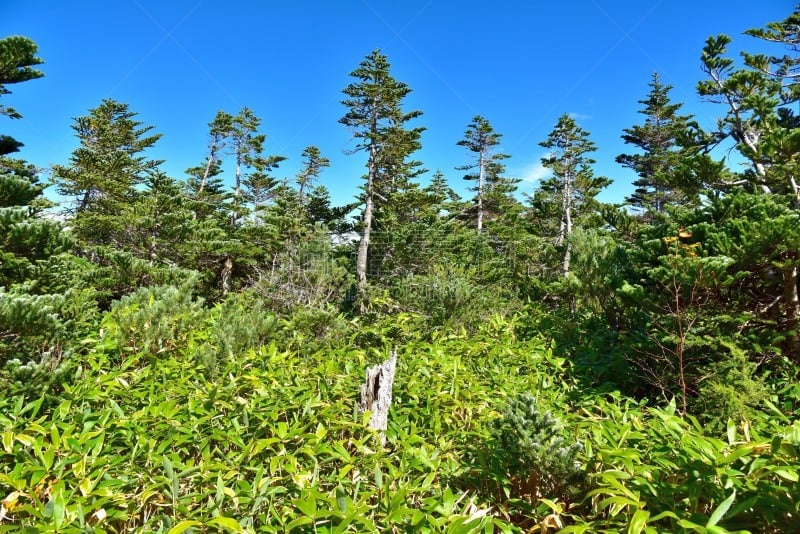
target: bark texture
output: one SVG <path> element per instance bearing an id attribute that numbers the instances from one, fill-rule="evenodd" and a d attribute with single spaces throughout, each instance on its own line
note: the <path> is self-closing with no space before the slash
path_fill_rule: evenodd
<path id="1" fill-rule="evenodd" d="M 367 369 L 365 383 L 361 386 L 360 399 L 358 405 L 360 412 L 371 412 L 369 427 L 380 432 L 381 444 L 385 442 L 384 432 L 387 428 L 389 411 L 392 401 L 392 390 L 397 358 L 397 351 L 393 348 L 389 358 L 380 364 Z"/>

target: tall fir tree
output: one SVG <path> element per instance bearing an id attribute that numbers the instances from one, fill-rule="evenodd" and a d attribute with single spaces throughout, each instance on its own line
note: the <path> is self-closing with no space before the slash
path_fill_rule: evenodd
<path id="1" fill-rule="evenodd" d="M 297 202 L 300 207 L 305 206 L 306 198 L 310 191 L 316 187 L 315 183 L 319 178 L 324 169 L 330 167 L 330 160 L 322 156 L 318 147 L 312 145 L 303 149 L 301 156 L 303 158 L 303 167 L 300 172 L 296 175 L 295 180 L 297 187 Z"/>
<path id="2" fill-rule="evenodd" d="M 677 178 L 676 171 L 684 155 L 680 146 L 681 141 L 685 142 L 688 135 L 690 116 L 677 115 L 683 104 L 670 102 L 669 93 L 673 86 L 663 84 L 660 79 L 658 73 L 654 73 L 649 84 L 650 90 L 646 99 L 638 102 L 645 107 L 638 112 L 646 117 L 644 123 L 625 129 L 622 138 L 624 142 L 639 149 L 642 153 L 632 154 L 622 154 L 616 157 L 617 163 L 636 172 L 638 177 L 633 183 L 636 189 L 633 194 L 626 199 L 628 203 L 648 218 L 663 213 L 668 205 L 693 205 L 697 197 L 696 188 L 693 192 L 687 187 L 682 187 Z"/>
<path id="3" fill-rule="evenodd" d="M 53 174 L 59 194 L 72 199 L 73 228 L 83 244 L 113 245 L 112 237 L 123 222 L 119 217 L 124 207 L 132 202 L 138 194 L 137 187 L 156 171 L 162 162 L 146 158 L 145 151 L 156 143 L 161 134 L 151 134 L 152 127 L 136 120 L 137 114 L 129 109 L 128 105 L 106 98 L 98 107 L 91 109 L 88 115 L 76 118 L 72 127 L 81 145 L 71 153 L 69 164 L 53 166 Z"/>
<path id="4" fill-rule="evenodd" d="M 731 38 L 725 35 L 709 36 L 702 53 L 703 69 L 707 78 L 697 85 L 698 93 L 708 100 L 722 105 L 725 113 L 718 121 L 717 139 L 732 139 L 735 147 L 748 163 L 748 168 L 726 184 L 731 189 L 754 193 L 764 198 L 731 197 L 730 203 L 750 204 L 743 210 L 735 228 L 729 228 L 724 240 L 743 243 L 748 247 L 736 254 L 737 264 L 730 269 L 737 269 L 742 280 L 752 283 L 753 292 L 749 306 L 760 317 L 767 316 L 778 324 L 778 329 L 784 337 L 781 349 L 782 353 L 800 362 L 800 337 L 797 333 L 800 322 L 800 253 L 792 223 L 784 222 L 796 216 L 796 203 L 800 194 L 800 117 L 794 108 L 800 101 L 800 60 L 797 56 L 798 47 L 797 24 L 800 19 L 800 4 L 786 19 L 745 32 L 772 46 L 779 45 L 775 54 L 753 54 L 742 51 L 744 66 L 738 66 L 732 58 L 726 56 Z M 787 204 L 793 205 L 786 216 L 763 215 L 774 210 L 773 205 L 782 205 L 782 212 Z M 763 235 L 772 235 L 768 249 L 764 247 Z M 742 260 L 749 257 L 756 258 L 757 267 Z"/>
<path id="5" fill-rule="evenodd" d="M 474 156 L 474 161 L 456 169 L 470 171 L 463 178 L 476 184 L 469 189 L 476 193 L 471 211 L 474 215 L 476 227 L 479 233 L 483 231 L 484 223 L 491 209 L 487 201 L 490 191 L 501 186 L 501 176 L 505 169 L 501 161 L 509 157 L 508 155 L 494 152 L 500 141 L 502 135 L 494 131 L 489 121 L 480 115 L 476 115 L 467 127 L 463 139 L 457 142 L 457 145 L 466 147 Z"/>
<path id="6" fill-rule="evenodd" d="M 257 133 L 261 121 L 250 108 L 243 107 L 238 114 L 231 119 L 230 129 L 228 133 L 231 143 L 231 151 L 235 158 L 235 181 L 233 197 L 234 204 L 237 208 L 240 202 L 242 182 L 244 171 L 243 167 L 249 167 L 263 150 L 263 146 L 266 139 L 266 135 Z"/>
<path id="7" fill-rule="evenodd" d="M 208 157 L 204 168 L 201 167 L 194 170 L 191 174 L 199 179 L 196 189 L 199 196 L 204 192 L 208 180 L 219 174 L 221 163 L 221 153 L 224 149 L 233 126 L 233 116 L 220 109 L 209 124 L 209 136 Z"/>
<path id="8" fill-rule="evenodd" d="M 774 55 L 742 53 L 745 66 L 738 68 L 734 59 L 726 56 L 728 46 L 732 40 L 727 34 L 708 37 L 702 53 L 702 67 L 707 79 L 698 83 L 697 88 L 700 95 L 707 100 L 725 106 L 725 115 L 719 119 L 715 143 L 730 137 L 736 148 L 749 163 L 749 168 L 735 185 L 745 185 L 751 189 L 767 193 L 790 193 L 800 197 L 800 164 L 796 155 L 800 148 L 800 117 L 791 107 L 800 101 L 800 86 L 797 81 L 800 70 L 800 59 L 790 54 Z M 767 41 L 783 45 L 792 51 L 797 52 L 797 22 L 800 18 L 800 5 L 789 17 L 779 22 L 771 23 L 765 28 L 748 30 L 748 34 Z"/>
<path id="9" fill-rule="evenodd" d="M 37 56 L 38 48 L 37 44 L 29 38 L 22 36 L 10 36 L 0 40 L 0 96 L 11 94 L 11 91 L 5 86 L 39 78 L 43 76 L 42 72 L 35 68 L 38 65 L 42 64 L 43 60 Z M 18 151 L 23 144 L 10 136 L 0 134 L 0 157 Z M 17 120 L 23 116 L 13 108 L 0 104 L 0 114 Z"/>
<path id="10" fill-rule="evenodd" d="M 769 42 L 781 45 L 789 52 L 779 55 L 755 54 L 743 53 L 746 64 L 757 71 L 781 82 L 781 94 L 782 104 L 789 105 L 800 100 L 800 4 L 797 4 L 792 13 L 783 20 L 769 23 L 763 28 L 747 29 L 746 34 Z"/>
<path id="11" fill-rule="evenodd" d="M 588 154 L 596 150 L 596 146 L 589 138 L 589 132 L 581 128 L 569 114 L 563 114 L 547 139 L 539 144 L 551 152 L 541 160 L 544 167 L 552 171 L 552 176 L 543 180 L 531 200 L 535 218 L 543 226 L 544 234 L 550 234 L 556 248 L 561 251 L 561 274 L 565 277 L 569 277 L 572 248 L 570 239 L 577 221 L 597 213 L 599 206 L 596 196 L 612 181 L 608 178 L 595 176 L 592 166 L 595 162 Z"/>
<path id="12" fill-rule="evenodd" d="M 342 91 L 347 98 L 342 102 L 348 111 L 339 121 L 351 129 L 356 141 L 356 152 L 367 152 L 367 170 L 363 192 L 362 233 L 358 249 L 356 267 L 358 285 L 361 292 L 366 288 L 369 249 L 378 203 L 382 203 L 385 209 L 394 193 L 406 189 L 410 180 L 418 174 L 420 162 L 408 159 L 421 146 L 420 139 L 423 127 L 408 128 L 408 123 L 421 115 L 421 111 L 403 112 L 402 101 L 412 90 L 406 84 L 395 79 L 391 74 L 388 58 L 378 50 L 373 50 L 350 75 L 355 80 Z"/>

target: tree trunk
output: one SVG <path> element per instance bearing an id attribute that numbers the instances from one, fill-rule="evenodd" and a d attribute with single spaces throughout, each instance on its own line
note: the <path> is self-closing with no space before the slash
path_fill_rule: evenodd
<path id="1" fill-rule="evenodd" d="M 565 174 L 565 179 L 562 202 L 563 216 L 561 226 L 559 239 L 561 244 L 565 244 L 565 249 L 562 266 L 562 273 L 564 277 L 568 277 L 570 273 L 571 249 L 569 240 L 572 230 L 572 222 L 571 203 L 572 199 L 571 182 L 571 171 L 568 170 Z"/>
<path id="2" fill-rule="evenodd" d="M 381 445 L 385 444 L 385 437 L 384 433 L 388 424 L 388 413 L 391 406 L 393 382 L 396 368 L 397 351 L 393 348 L 389 358 L 380 364 L 367 369 L 365 381 L 361 388 L 360 397 L 358 408 L 361 413 L 371 411 L 369 427 L 380 432 Z"/>
<path id="3" fill-rule="evenodd" d="M 782 348 L 785 356 L 795 362 L 800 361 L 800 355 L 798 355 L 798 338 L 797 331 L 800 302 L 800 297 L 798 294 L 798 269 L 795 265 L 784 269 L 784 316 L 785 324 L 784 329 L 788 334 L 787 338 L 784 340 Z"/>
<path id="4" fill-rule="evenodd" d="M 198 197 L 202 193 L 206 185 L 210 172 L 215 155 L 213 150 L 209 156 L 209 158 L 201 182 L 198 192 Z"/>
<path id="5" fill-rule="evenodd" d="M 374 184 L 376 169 L 377 150 L 374 144 L 371 144 L 368 166 L 368 178 L 363 219 L 363 234 L 359 244 L 356 266 L 359 292 L 363 293 L 366 288 L 367 280 L 367 274 L 368 252 L 370 241 L 374 199 Z"/>
<path id="6" fill-rule="evenodd" d="M 226 257 L 223 269 L 221 273 L 221 277 L 222 291 L 223 295 L 227 295 L 230 290 L 230 279 L 232 272 L 234 266 L 232 257 Z"/>
<path id="7" fill-rule="evenodd" d="M 241 190 L 241 165 L 242 161 L 241 157 L 237 155 L 236 167 L 235 172 L 235 185 L 233 203 L 233 209 L 231 215 L 231 225 L 235 225 L 238 218 L 239 206 Z"/>
<path id="8" fill-rule="evenodd" d="M 479 168 L 478 196 L 477 217 L 477 229 L 478 233 L 482 233 L 483 223 L 483 198 L 485 175 L 485 155 L 483 149 L 480 153 Z"/>

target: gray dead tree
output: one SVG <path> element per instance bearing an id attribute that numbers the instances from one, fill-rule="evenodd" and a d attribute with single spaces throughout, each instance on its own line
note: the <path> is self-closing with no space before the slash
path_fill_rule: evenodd
<path id="1" fill-rule="evenodd" d="M 363 413 L 369 411 L 371 412 L 369 427 L 380 432 L 381 445 L 385 443 L 384 431 L 387 429 L 388 415 L 392 400 L 392 390 L 397 358 L 397 350 L 393 348 L 388 359 L 376 366 L 367 368 L 365 383 L 361 386 L 360 399 L 358 405 L 359 411 Z"/>

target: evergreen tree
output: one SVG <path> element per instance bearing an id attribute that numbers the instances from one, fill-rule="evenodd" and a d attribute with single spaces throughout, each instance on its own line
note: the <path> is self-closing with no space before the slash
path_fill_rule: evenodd
<path id="1" fill-rule="evenodd" d="M 310 190 L 304 201 L 306 215 L 313 226 L 322 225 L 330 231 L 341 234 L 352 230 L 353 226 L 351 222 L 347 220 L 347 216 L 357 207 L 357 203 L 352 203 L 341 206 L 332 206 L 329 191 L 324 185 L 319 185 Z"/>
<path id="2" fill-rule="evenodd" d="M 798 4 L 790 15 L 782 21 L 768 23 L 766 27 L 747 30 L 745 34 L 770 42 L 782 45 L 790 52 L 795 54 L 785 54 L 776 56 L 763 54 L 750 54 L 744 51 L 743 56 L 747 65 L 771 78 L 779 80 L 781 84 L 782 94 L 781 93 L 782 104 L 789 105 L 800 100 L 800 56 L 796 55 L 800 52 L 800 4 Z"/>
<path id="3" fill-rule="evenodd" d="M 261 121 L 250 108 L 243 107 L 238 114 L 232 117 L 227 135 L 230 141 L 230 150 L 235 159 L 235 182 L 233 196 L 233 209 L 231 221 L 234 225 L 244 211 L 243 200 L 249 200 L 257 211 L 261 204 L 269 199 L 269 191 L 278 183 L 268 173 L 286 158 L 282 156 L 263 156 L 263 152 L 266 135 L 258 133 Z M 243 185 L 247 190 L 247 198 L 243 193 Z M 250 170 L 249 174 L 245 174 L 246 170 Z"/>
<path id="4" fill-rule="evenodd" d="M 348 97 L 342 102 L 348 110 L 340 122 L 351 129 L 357 141 L 356 151 L 364 151 L 368 154 L 366 181 L 363 190 L 362 236 L 359 245 L 356 266 L 358 285 L 362 291 L 366 288 L 368 258 L 371 235 L 375 221 L 377 202 L 388 204 L 395 192 L 404 190 L 409 184 L 410 179 L 419 174 L 419 162 L 408 159 L 411 154 L 420 148 L 420 138 L 423 128 L 408 128 L 407 123 L 421 115 L 421 111 L 402 112 L 402 100 L 412 91 L 405 83 L 395 80 L 390 73 L 390 64 L 386 56 L 376 50 L 367 56 L 351 74 L 355 80 L 342 91 Z"/>
<path id="5" fill-rule="evenodd" d="M 192 170 L 191 174 L 200 180 L 196 188 L 198 196 L 204 192 L 208 180 L 221 172 L 220 167 L 221 165 L 220 152 L 225 148 L 227 139 L 233 127 L 233 117 L 229 114 L 219 109 L 212 122 L 209 123 L 209 138 L 208 157 L 204 168 L 200 167 Z"/>
<path id="6" fill-rule="evenodd" d="M 45 188 L 35 167 L 21 160 L 5 157 L 23 144 L 7 136 L 0 136 L 0 388 L 8 397 L 20 393 L 37 398 L 57 390 L 68 379 L 66 362 L 75 345 L 94 325 L 97 309 L 93 291 L 84 287 L 81 280 L 92 271 L 89 267 L 70 254 L 75 242 L 58 221 L 43 216 L 43 210 L 53 205 L 41 195 Z M 4 85 L 39 78 L 43 74 L 31 67 L 43 63 L 35 54 L 37 48 L 35 42 L 23 37 L 11 37 L 0 40 L 0 95 L 10 94 Z M 21 117 L 13 108 L 0 106 L 0 114 L 15 118 Z"/>
<path id="7" fill-rule="evenodd" d="M 81 146 L 73 151 L 68 165 L 57 165 L 53 167 L 53 174 L 60 194 L 73 199 L 75 216 L 73 226 L 81 241 L 86 244 L 113 245 L 112 236 L 118 233 L 123 222 L 119 216 L 125 206 L 133 202 L 138 193 L 136 188 L 158 169 L 161 162 L 148 159 L 144 154 L 145 150 L 153 146 L 161 134 L 150 134 L 153 126 L 144 126 L 134 118 L 137 114 L 129 110 L 129 105 L 106 99 L 86 116 L 75 118 L 73 127 Z"/>
<path id="8" fill-rule="evenodd" d="M 800 148 L 800 119 L 791 106 L 800 101 L 800 86 L 797 82 L 800 59 L 791 55 L 773 56 L 743 53 L 744 67 L 736 68 L 735 61 L 725 55 L 732 38 L 725 35 L 708 37 L 702 55 L 702 67 L 708 79 L 699 82 L 697 88 L 700 95 L 710 101 L 726 106 L 726 113 L 718 122 L 715 142 L 729 138 L 733 140 L 738 151 L 749 161 L 750 168 L 736 185 L 746 185 L 765 193 L 790 193 L 800 196 L 799 164 L 796 155 Z M 800 17 L 800 6 L 784 21 L 769 24 L 765 29 L 748 30 L 747 34 L 782 44 L 792 50 L 797 51 L 797 21 Z"/>
<path id="9" fill-rule="evenodd" d="M 541 160 L 543 165 L 552 171 L 552 176 L 542 181 L 532 200 L 533 213 L 538 222 L 543 225 L 544 235 L 550 235 L 556 248 L 561 251 L 561 272 L 564 277 L 568 277 L 570 273 L 570 263 L 572 250 L 570 238 L 577 222 L 596 213 L 599 207 L 596 197 L 601 190 L 612 182 L 608 178 L 595 176 L 591 165 L 595 162 L 587 155 L 596 150 L 595 144 L 589 139 L 589 133 L 578 126 L 574 119 L 567 114 L 563 114 L 546 140 L 539 145 L 550 150 L 550 154 Z"/>
<path id="10" fill-rule="evenodd" d="M 195 230 L 202 222 L 192 217 L 189 200 L 186 196 L 183 185 L 176 180 L 159 171 L 147 177 L 142 193 L 138 195 L 135 201 L 127 206 L 124 213 L 125 226 L 121 234 L 115 241 L 134 256 L 147 260 L 151 264 L 162 264 L 193 269 L 193 265 L 187 263 L 184 256 L 187 241 L 194 239 Z"/>
<path id="11" fill-rule="evenodd" d="M 444 175 L 441 170 L 437 170 L 432 177 L 430 183 L 422 190 L 427 196 L 426 210 L 423 219 L 427 222 L 432 223 L 438 220 L 449 220 L 460 211 L 460 206 L 462 203 L 462 199 L 449 185 Z"/>
<path id="12" fill-rule="evenodd" d="M 467 165 L 456 168 L 460 170 L 472 171 L 463 178 L 476 183 L 470 190 L 476 193 L 472 210 L 475 214 L 476 226 L 479 233 L 483 231 L 484 222 L 490 208 L 487 204 L 487 197 L 490 191 L 497 190 L 501 183 L 500 179 L 505 168 L 501 161 L 509 157 L 508 155 L 492 152 L 500 143 L 502 135 L 495 132 L 489 121 L 478 114 L 467 127 L 464 138 L 456 144 L 465 147 L 474 154 L 474 161 Z"/>
<path id="13" fill-rule="evenodd" d="M 200 220 L 214 219 L 221 224 L 230 220 L 230 201 L 232 197 L 231 191 L 224 183 L 220 175 L 222 174 L 221 161 L 217 160 L 209 167 L 202 165 L 189 168 L 185 172 L 188 176 L 186 183 L 186 192 L 194 218 Z"/>
<path id="14" fill-rule="evenodd" d="M 658 73 L 654 73 L 649 85 L 650 91 L 646 99 L 638 102 L 645 107 L 638 112 L 646 116 L 644 124 L 625 129 L 622 137 L 625 142 L 641 150 L 640 154 L 624 154 L 617 156 L 616 161 L 623 166 L 636 172 L 638 178 L 632 183 L 636 188 L 634 194 L 626 199 L 632 206 L 642 211 L 645 216 L 650 217 L 664 212 L 667 206 L 692 203 L 695 195 L 691 192 L 687 192 L 676 183 L 675 171 L 684 155 L 680 150 L 679 142 L 687 135 L 689 117 L 676 114 L 683 104 L 670 102 L 669 95 L 672 86 L 661 83 Z"/>
<path id="15" fill-rule="evenodd" d="M 734 60 L 725 56 L 731 38 L 724 35 L 708 37 L 702 54 L 703 70 L 709 78 L 698 83 L 698 93 L 707 99 L 725 106 L 725 115 L 719 120 L 718 139 L 732 138 L 736 148 L 748 161 L 750 167 L 732 182 L 728 187 L 743 186 L 746 190 L 769 194 L 791 194 L 795 199 L 800 196 L 800 157 L 800 118 L 791 107 L 800 102 L 800 92 L 797 81 L 800 59 L 792 55 L 775 55 L 742 53 L 745 66 L 737 68 Z M 767 307 L 780 321 L 782 331 L 787 333 L 782 350 L 797 360 L 800 353 L 800 340 L 796 326 L 800 321 L 800 252 L 791 232 L 785 230 L 775 235 L 781 238 L 773 243 L 769 256 L 780 258 L 756 270 L 763 273 L 765 269 L 778 269 L 781 288 L 771 288 L 772 284 L 758 284 L 759 290 L 753 296 L 753 301 L 771 302 Z M 766 28 L 748 30 L 748 34 L 797 52 L 797 22 L 800 18 L 800 5 L 790 15 L 782 21 L 768 24 Z M 749 213 L 765 212 L 770 204 L 783 202 L 779 199 L 764 199 L 762 207 L 749 209 Z M 746 279 L 751 270 L 740 273 Z M 759 224 L 755 221 L 748 221 L 747 226 Z"/>
<path id="16" fill-rule="evenodd" d="M 315 184 L 324 169 L 330 166 L 330 160 L 322 156 L 318 147 L 314 146 L 308 146 L 302 152 L 301 157 L 305 158 L 303 162 L 303 168 L 296 176 L 295 180 L 297 185 L 297 204 L 301 207 L 305 205 L 306 197 L 311 189 L 315 188 Z"/>
<path id="17" fill-rule="evenodd" d="M 42 77 L 43 73 L 34 67 L 43 63 L 42 59 L 36 56 L 38 49 L 37 44 L 29 38 L 21 36 L 10 36 L 0 40 L 0 96 L 12 93 L 6 86 L 12 84 L 23 82 Z M 22 143 L 6 135 L 0 135 L 0 156 L 18 151 Z M 22 116 L 13 108 L 0 104 L 0 114 L 13 119 L 18 119 Z"/>
<path id="18" fill-rule="evenodd" d="M 253 170 L 247 174 L 245 178 L 242 182 L 243 188 L 242 197 L 251 207 L 254 218 L 253 222 L 257 224 L 263 220 L 262 212 L 274 199 L 278 193 L 278 189 L 282 182 L 272 175 L 271 171 L 277 167 L 279 163 L 286 158 L 279 156 L 262 157 L 258 156 L 252 162 Z"/>
<path id="19" fill-rule="evenodd" d="M 45 186 L 39 178 L 34 167 L 20 160 L 0 156 L 0 286 L 8 287 L 36 278 L 36 266 L 51 256 L 72 250 L 73 243 L 56 221 L 41 218 L 42 209 L 51 205 L 41 196 Z"/>

